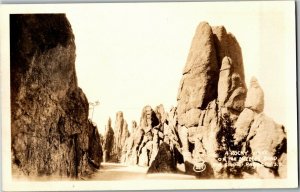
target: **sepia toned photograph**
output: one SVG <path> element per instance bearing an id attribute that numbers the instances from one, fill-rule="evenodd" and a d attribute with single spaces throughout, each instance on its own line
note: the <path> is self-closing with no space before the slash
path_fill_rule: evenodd
<path id="1" fill-rule="evenodd" d="M 1 57 L 2 147 L 4 190 L 103 190 L 174 189 L 255 188 L 292 188 L 298 186 L 296 70 L 295 7 L 293 1 L 259 2 L 122 3 L 51 5 L 2 5 Z"/>

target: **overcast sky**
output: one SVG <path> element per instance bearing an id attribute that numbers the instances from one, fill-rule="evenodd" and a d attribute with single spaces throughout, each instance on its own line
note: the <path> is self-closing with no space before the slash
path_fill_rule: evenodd
<path id="1" fill-rule="evenodd" d="M 76 68 L 79 86 L 83 89 L 90 102 L 99 100 L 100 105 L 95 108 L 93 121 L 97 123 L 99 129 L 102 133 L 108 117 L 112 117 L 114 126 L 115 113 L 119 110 L 123 111 L 130 128 L 132 119 L 139 122 L 142 107 L 148 104 L 154 107 L 162 103 L 168 111 L 171 106 L 176 106 L 176 100 L 179 84 L 190 46 L 197 25 L 202 21 L 207 21 L 211 26 L 224 25 L 228 31 L 235 35 L 242 49 L 247 87 L 252 76 L 256 76 L 265 93 L 265 113 L 279 123 L 287 125 L 290 115 L 292 104 L 287 102 L 294 99 L 295 89 L 295 72 L 294 43 L 293 12 L 287 4 L 251 2 L 231 3 L 166 3 L 102 4 L 80 12 L 76 10 L 67 12 L 67 16 L 71 24 L 75 35 L 76 49 Z"/>

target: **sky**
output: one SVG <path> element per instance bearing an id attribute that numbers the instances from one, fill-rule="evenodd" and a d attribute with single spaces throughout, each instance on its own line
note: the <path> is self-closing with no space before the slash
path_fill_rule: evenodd
<path id="1" fill-rule="evenodd" d="M 194 33 L 198 24 L 203 21 L 207 21 L 211 26 L 222 25 L 237 38 L 242 50 L 246 82 L 248 87 L 252 76 L 257 78 L 265 93 L 265 113 L 279 123 L 287 125 L 290 117 L 289 112 L 294 106 L 284 101 L 296 99 L 290 95 L 296 94 L 295 85 L 295 57 L 293 57 L 294 40 L 293 15 L 289 6 L 280 2 L 273 3 L 259 2 L 243 3 L 245 2 L 223 3 L 145 3 L 105 4 L 89 7 L 89 11 L 69 10 L 66 14 L 71 24 L 75 36 L 76 50 L 76 68 L 78 83 L 85 93 L 90 102 L 100 101 L 99 105 L 95 107 L 92 119 L 97 125 L 100 132 L 104 131 L 108 118 L 111 117 L 114 125 L 115 116 L 117 111 L 122 111 L 130 129 L 132 120 L 139 122 L 142 109 L 146 104 L 154 107 L 162 103 L 167 111 L 173 106 L 177 105 L 176 98 L 180 81 Z"/>

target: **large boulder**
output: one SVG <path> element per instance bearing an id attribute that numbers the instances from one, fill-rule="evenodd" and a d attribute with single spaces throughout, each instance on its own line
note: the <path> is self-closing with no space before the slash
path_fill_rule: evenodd
<path id="1" fill-rule="evenodd" d="M 282 177 L 282 178 L 286 176 L 287 164 L 286 160 L 287 148 L 286 150 L 287 140 L 285 130 L 283 126 L 276 123 L 269 117 L 262 113 L 255 116 L 251 125 L 245 141 L 243 144 L 243 149 L 247 152 L 252 152 L 248 155 L 253 159 L 247 162 L 252 164 L 250 168 L 256 172 L 253 176 L 261 178 L 269 178 Z"/>
<path id="2" fill-rule="evenodd" d="M 251 160 L 239 162 L 244 164 L 247 163 L 251 165 L 250 168 L 255 173 L 253 176 L 261 178 L 273 178 L 277 176 L 284 177 L 286 174 L 286 136 L 285 130 L 283 126 L 276 123 L 270 118 L 263 113 L 264 101 L 264 94 L 262 89 L 259 85 L 257 79 L 253 77 L 251 80 L 250 85 L 245 104 L 245 108 L 238 118 L 234 126 L 235 130 L 234 136 L 235 144 L 242 146 L 242 151 L 246 152 L 251 159 Z"/>
<path id="3" fill-rule="evenodd" d="M 151 164 L 147 172 L 148 173 L 168 173 L 175 172 L 177 171 L 176 167 L 176 163 L 174 153 L 171 149 L 169 145 L 166 143 L 162 143 L 159 147 L 159 149 L 154 161 Z"/>
<path id="4" fill-rule="evenodd" d="M 89 105 L 86 97 L 82 90 L 78 87 L 75 69 L 75 48 L 74 37 L 71 26 L 69 22 L 64 14 L 30 14 L 26 15 L 18 14 L 16 15 L 10 15 L 10 38 L 11 100 L 11 128 L 12 160 L 13 170 L 19 170 L 27 175 L 57 175 L 75 177 L 85 175 L 90 173 L 100 166 L 101 156 L 101 152 L 100 139 L 97 127 L 88 120 Z"/>
<path id="5" fill-rule="evenodd" d="M 249 91 L 248 90 L 247 97 L 245 103 L 245 107 L 250 109 L 258 113 L 262 112 L 264 109 L 264 93 L 257 80 L 255 77 L 252 77 L 251 79 Z"/>
<path id="6" fill-rule="evenodd" d="M 249 132 L 251 125 L 253 122 L 255 115 L 255 111 L 254 113 L 251 109 L 245 108 L 239 116 L 234 126 L 235 128 L 235 132 L 234 137 L 235 143 L 236 145 L 242 141 L 246 138 Z"/>

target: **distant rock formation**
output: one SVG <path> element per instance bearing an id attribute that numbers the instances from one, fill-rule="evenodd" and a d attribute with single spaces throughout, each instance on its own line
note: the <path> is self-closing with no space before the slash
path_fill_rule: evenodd
<path id="1" fill-rule="evenodd" d="M 178 149 L 180 148 L 178 135 L 173 136 L 177 133 L 176 129 L 176 120 L 174 120 L 175 113 L 173 109 L 173 114 L 168 118 L 165 112 L 163 105 L 159 105 L 153 110 L 151 106 L 147 105 L 142 110 L 139 126 L 135 120 L 132 123 L 131 133 L 129 134 L 126 121 L 124 120 L 122 111 L 117 113 L 116 122 L 116 126 L 114 131 L 108 131 L 112 134 L 104 134 L 104 145 L 105 149 L 103 149 L 105 156 L 109 156 L 105 154 L 109 154 L 110 157 L 104 161 L 112 161 L 124 163 L 129 165 L 133 165 L 148 166 L 153 162 L 159 150 L 159 146 L 164 140 L 168 144 L 177 147 L 177 155 L 179 154 Z M 173 119 L 169 121 L 172 123 L 169 129 L 169 123 L 166 119 Z M 113 140 L 112 137 L 113 133 L 114 135 Z"/>
<path id="2" fill-rule="evenodd" d="M 198 27 L 195 34 L 183 73 L 178 92 L 177 101 L 178 133 L 181 145 L 181 154 L 183 155 L 186 166 L 186 172 L 193 173 L 194 165 L 199 165 L 199 162 L 206 162 L 207 166 L 212 168 L 212 177 L 220 178 L 237 177 L 246 177 L 247 174 L 253 175 L 254 173 L 266 178 L 277 176 L 282 172 L 278 167 L 285 167 L 285 165 L 278 166 L 279 160 L 283 155 L 283 163 L 286 150 L 286 135 L 283 126 L 277 124 L 272 120 L 262 114 L 264 106 L 264 96 L 263 92 L 255 78 L 251 79 L 251 84 L 248 93 L 246 88 L 241 48 L 233 35 L 227 32 L 223 26 L 219 27 L 211 27 L 207 22 L 202 22 Z M 247 157 L 255 158 L 256 153 L 262 154 L 261 150 L 266 152 L 263 152 L 264 157 L 273 158 L 271 162 L 255 161 L 263 165 L 259 169 L 254 166 L 245 166 L 249 161 L 240 161 L 242 156 L 234 155 L 234 152 L 247 154 Z M 263 139 L 269 131 L 270 136 L 264 141 Z M 266 172 L 271 172 L 271 174 L 266 174 Z"/>
<path id="3" fill-rule="evenodd" d="M 141 166 L 149 166 L 154 159 L 158 151 L 158 147 L 161 140 L 162 134 L 162 122 L 158 119 L 157 115 L 153 109 L 149 106 L 145 106 L 142 111 L 140 122 L 140 129 L 142 129 L 144 133 L 142 137 L 144 137 L 143 138 L 138 150 L 138 164 Z"/>
<path id="4" fill-rule="evenodd" d="M 124 155 L 125 153 L 125 157 L 123 158 L 123 162 L 129 165 L 133 165 L 137 164 L 138 160 L 138 153 L 139 145 L 141 144 L 144 133 L 145 132 L 141 129 L 139 129 L 139 128 L 136 121 L 132 121 L 132 127 L 130 137 L 126 140 L 125 145 L 123 152 Z"/>
<path id="5" fill-rule="evenodd" d="M 105 128 L 105 132 L 103 138 L 103 142 L 102 146 L 103 152 L 103 162 L 111 161 L 110 160 L 112 155 L 112 151 L 114 143 L 114 132 L 111 125 L 111 117 L 110 119 L 109 117 L 108 122 Z"/>
<path id="6" fill-rule="evenodd" d="M 127 141 L 130 136 L 129 130 L 128 129 L 128 125 L 125 119 L 122 111 L 120 111 L 116 113 L 115 126 L 113 130 L 111 123 L 111 119 L 109 118 L 105 131 L 103 138 L 103 149 L 104 153 L 103 160 L 105 162 L 123 162 L 125 161 L 126 151 L 128 141 Z"/>
<path id="7" fill-rule="evenodd" d="M 125 146 L 123 152 L 125 156 L 121 162 L 131 165 L 150 166 L 155 161 L 152 167 L 154 166 L 156 171 L 149 171 L 149 173 L 162 171 L 167 169 L 161 167 L 161 166 L 155 165 L 163 160 L 160 157 L 170 153 L 172 154 L 172 160 L 173 164 L 183 163 L 183 158 L 180 152 L 181 149 L 180 142 L 177 131 L 177 123 L 176 108 L 172 108 L 170 112 L 168 113 L 165 112 L 163 105 L 157 106 L 154 111 L 151 106 L 148 105 L 143 108 L 139 126 L 134 120 L 132 123 L 132 130 L 129 138 L 126 139 Z M 176 166 L 172 165 L 172 172 L 176 171 Z M 165 143 L 166 147 L 161 147 L 161 143 Z M 161 151 L 159 154 L 159 149 Z"/>
<path id="8" fill-rule="evenodd" d="M 64 14 L 30 14 L 26 15 L 18 14 L 14 14 L 10 16 L 10 38 L 11 100 L 11 135 L 13 172 L 21 172 L 26 175 L 52 175 L 76 177 L 87 175 L 99 168 L 102 156 L 102 152 L 100 144 L 100 138 L 97 127 L 93 123 L 88 120 L 88 116 L 89 108 L 87 99 L 82 90 L 78 87 L 75 69 L 75 49 L 74 36 L 69 22 Z"/>

